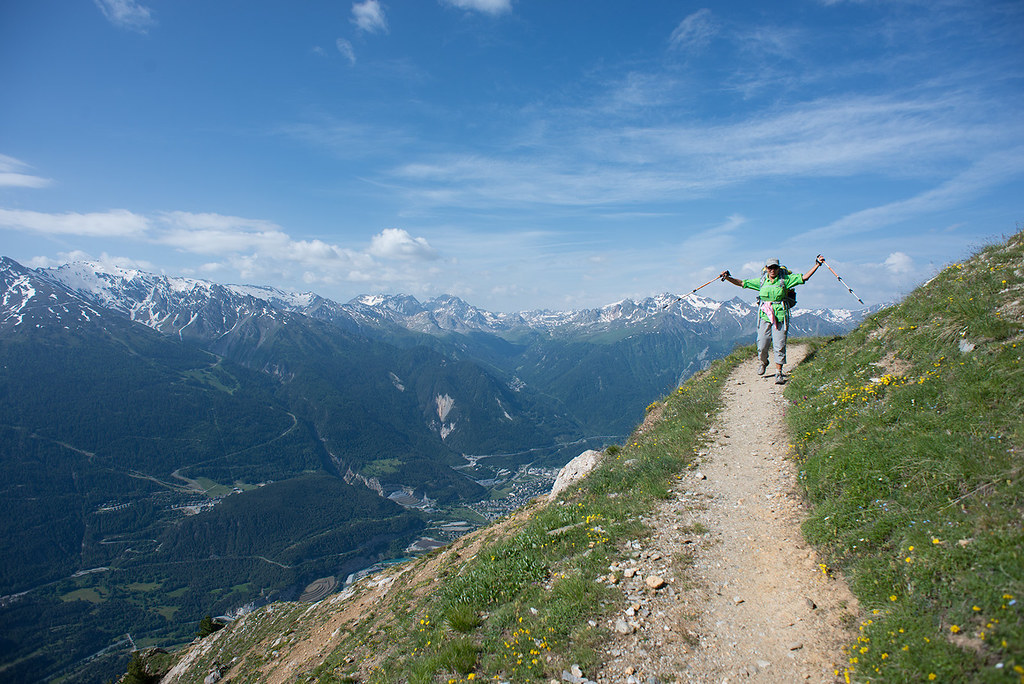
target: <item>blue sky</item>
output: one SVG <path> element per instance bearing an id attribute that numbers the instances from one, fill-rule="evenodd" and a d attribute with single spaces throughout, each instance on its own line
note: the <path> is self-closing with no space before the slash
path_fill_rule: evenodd
<path id="1" fill-rule="evenodd" d="M 88 257 L 175 275 L 310 291 L 343 301 L 362 293 L 454 294 L 493 311 L 578 308 L 663 292 L 687 292 L 723 269 L 754 277 L 763 258 L 774 256 L 802 272 L 819 251 L 868 304 L 892 300 L 984 243 L 1018 231 L 1024 218 L 1024 4 L 976 1 L 617 2 L 602 0 L 303 0 L 15 0 L 0 7 L 0 253 L 35 267 Z M 824 270 L 799 293 L 802 305 L 846 307 L 857 302 Z M 721 300 L 740 294 L 735 287 L 715 282 L 700 292 Z"/>

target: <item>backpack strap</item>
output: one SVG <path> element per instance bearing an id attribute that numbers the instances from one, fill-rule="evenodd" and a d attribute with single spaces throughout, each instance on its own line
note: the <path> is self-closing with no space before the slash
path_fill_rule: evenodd
<path id="1" fill-rule="evenodd" d="M 786 286 L 785 279 L 793 273 L 785 266 L 780 265 L 778 278 L 780 279 L 783 291 L 783 295 L 782 302 L 787 311 L 791 309 L 791 304 L 790 304 L 792 289 Z M 768 276 L 766 267 L 762 267 L 760 282 L 761 287 L 765 284 Z M 755 301 L 759 306 L 762 302 L 759 294 Z"/>

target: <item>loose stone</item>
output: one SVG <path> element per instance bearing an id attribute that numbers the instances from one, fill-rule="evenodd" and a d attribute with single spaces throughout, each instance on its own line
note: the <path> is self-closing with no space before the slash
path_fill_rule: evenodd
<path id="1" fill-rule="evenodd" d="M 646 578 L 645 582 L 648 587 L 653 590 L 657 590 L 665 586 L 665 582 L 663 578 L 659 576 L 655 575 L 651 575 Z"/>

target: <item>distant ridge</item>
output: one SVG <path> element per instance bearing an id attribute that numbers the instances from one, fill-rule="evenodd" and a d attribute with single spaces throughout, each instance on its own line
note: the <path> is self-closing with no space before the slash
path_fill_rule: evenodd
<path id="1" fill-rule="evenodd" d="M 310 292 L 294 293 L 259 285 L 222 285 L 206 280 L 160 275 L 93 262 L 76 262 L 37 271 L 96 302 L 127 313 L 135 320 L 159 329 L 166 321 L 161 317 L 160 302 L 170 307 L 175 303 L 219 294 L 263 302 L 273 308 L 336 322 L 345 320 L 352 325 L 378 325 L 397 324 L 409 330 L 431 334 L 480 331 L 501 335 L 523 330 L 558 332 L 609 329 L 639 325 L 657 318 L 678 318 L 691 324 L 749 319 L 757 309 L 753 302 L 737 297 L 724 302 L 695 295 L 684 297 L 668 293 L 636 300 L 627 298 L 601 307 L 566 311 L 532 310 L 510 313 L 496 313 L 481 309 L 453 295 L 440 295 L 421 302 L 410 294 L 368 294 L 358 296 L 343 304 Z M 879 306 L 856 310 L 842 308 L 794 309 L 793 324 L 797 335 L 830 326 L 846 329 Z"/>

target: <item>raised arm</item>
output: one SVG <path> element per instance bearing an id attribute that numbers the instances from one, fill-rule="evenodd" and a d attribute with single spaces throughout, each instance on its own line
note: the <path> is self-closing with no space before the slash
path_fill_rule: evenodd
<path id="1" fill-rule="evenodd" d="M 814 266 L 807 272 L 802 275 L 805 282 L 813 275 L 817 269 L 826 259 L 820 254 L 816 257 Z"/>
<path id="2" fill-rule="evenodd" d="M 726 281 L 738 286 L 742 287 L 744 282 L 731 276 L 729 270 L 724 270 L 720 275 L 721 280 Z"/>

